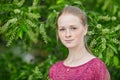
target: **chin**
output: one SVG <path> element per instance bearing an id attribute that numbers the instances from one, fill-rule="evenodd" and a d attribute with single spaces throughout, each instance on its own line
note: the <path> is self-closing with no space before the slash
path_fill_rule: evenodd
<path id="1" fill-rule="evenodd" d="M 65 45 L 66 48 L 74 48 L 76 46 L 74 45 Z"/>

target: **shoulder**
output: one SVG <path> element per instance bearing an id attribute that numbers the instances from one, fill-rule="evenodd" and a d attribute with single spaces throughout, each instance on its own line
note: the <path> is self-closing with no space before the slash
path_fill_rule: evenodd
<path id="1" fill-rule="evenodd" d="M 96 58 L 92 60 L 90 65 L 91 71 L 95 74 L 93 75 L 97 78 L 96 79 L 98 78 L 100 80 L 109 80 L 110 78 L 110 76 L 107 68 L 104 62 L 98 58 Z"/>
<path id="2" fill-rule="evenodd" d="M 98 58 L 95 58 L 91 60 L 89 64 L 89 66 L 92 70 L 93 68 L 93 71 L 97 72 L 102 71 L 106 71 L 107 69 L 107 68 L 104 62 Z"/>
<path id="3" fill-rule="evenodd" d="M 60 62 L 57 62 L 50 67 L 50 69 L 54 69 L 57 68 L 62 65 L 62 61 L 58 61 Z"/>
<path id="4" fill-rule="evenodd" d="M 60 62 L 57 62 L 50 67 L 49 72 L 49 77 L 52 77 L 55 73 L 56 75 L 56 70 L 59 69 L 62 64 L 62 61 L 58 61 Z"/>
<path id="5" fill-rule="evenodd" d="M 98 58 L 95 58 L 91 60 L 91 66 L 95 67 L 94 66 L 96 67 L 94 68 L 102 68 L 100 67 L 106 68 L 106 66 L 104 62 Z"/>

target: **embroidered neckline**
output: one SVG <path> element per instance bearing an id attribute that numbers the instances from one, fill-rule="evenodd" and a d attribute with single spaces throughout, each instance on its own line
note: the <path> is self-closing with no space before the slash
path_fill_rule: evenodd
<path id="1" fill-rule="evenodd" d="M 94 60 L 99 58 L 94 57 L 96 58 L 93 58 L 87 62 L 81 65 L 75 66 L 68 66 L 64 64 L 64 60 L 63 59 L 62 64 L 65 68 L 70 69 L 66 71 L 68 71 L 73 68 L 81 67 L 88 64 Z"/>

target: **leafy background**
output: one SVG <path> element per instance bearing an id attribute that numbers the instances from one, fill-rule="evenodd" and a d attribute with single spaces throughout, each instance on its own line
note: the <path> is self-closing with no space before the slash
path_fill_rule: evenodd
<path id="1" fill-rule="evenodd" d="M 119 80 L 120 78 L 120 5 L 119 7 L 120 1 L 118 0 L 88 0 L 90 1 L 84 0 L 28 0 L 0 0 L 0 79 L 3 80 L 48 80 L 48 72 L 51 65 L 56 62 L 60 60 L 65 58 L 67 54 L 67 50 L 56 38 L 56 17 L 59 12 L 64 6 L 71 5 L 77 6 L 79 7 L 87 13 L 88 19 L 89 31 L 88 29 L 87 40 L 88 46 L 92 53 L 103 60 L 107 66 L 109 70 L 111 76 L 111 80 Z"/>

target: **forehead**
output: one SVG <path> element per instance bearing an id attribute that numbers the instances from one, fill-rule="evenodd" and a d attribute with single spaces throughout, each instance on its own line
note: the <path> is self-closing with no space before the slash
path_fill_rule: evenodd
<path id="1" fill-rule="evenodd" d="M 57 21 L 58 25 L 59 26 L 72 25 L 80 25 L 81 23 L 81 21 L 79 17 L 71 14 L 62 14 L 58 19 L 58 23 Z"/>

